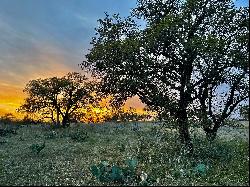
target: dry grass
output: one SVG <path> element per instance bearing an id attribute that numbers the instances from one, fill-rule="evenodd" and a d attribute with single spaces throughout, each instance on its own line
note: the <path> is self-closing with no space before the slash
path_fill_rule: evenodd
<path id="1" fill-rule="evenodd" d="M 220 135 L 218 139 L 212 143 L 207 142 L 201 134 L 197 131 L 192 131 L 195 148 L 195 154 L 191 157 L 187 156 L 179 144 L 175 130 L 164 128 L 160 130 L 158 126 L 153 125 L 150 123 L 140 123 L 136 124 L 132 123 L 124 124 L 109 123 L 107 124 L 90 126 L 90 125 L 81 125 L 77 127 L 66 129 L 56 129 L 54 130 L 40 126 L 25 126 L 17 130 L 17 135 L 12 135 L 1 137 L 0 144 L 0 185 L 113 185 L 112 183 L 108 183 L 103 184 L 97 180 L 92 175 L 89 169 L 91 165 L 96 164 L 103 160 L 109 161 L 108 163 L 122 166 L 127 158 L 137 158 L 139 163 L 138 170 L 138 176 L 143 170 L 147 175 L 156 180 L 149 185 L 248 185 L 249 177 L 249 157 L 248 153 L 249 147 L 249 143 L 246 139 L 236 136 L 229 140 Z M 29 147 L 33 144 L 41 144 L 45 141 L 45 148 L 38 154 L 34 153 Z M 204 175 L 197 175 L 194 169 L 199 164 L 203 164 L 207 167 Z M 140 184 L 140 181 L 135 181 L 136 184 Z"/>

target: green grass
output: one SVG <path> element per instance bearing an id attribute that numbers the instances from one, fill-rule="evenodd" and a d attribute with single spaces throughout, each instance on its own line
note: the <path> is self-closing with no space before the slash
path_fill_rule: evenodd
<path id="1" fill-rule="evenodd" d="M 249 142 L 243 138 L 236 137 L 229 140 L 219 136 L 213 143 L 207 142 L 205 138 L 199 133 L 193 132 L 193 141 L 195 149 L 193 157 L 188 156 L 178 141 L 178 135 L 174 129 L 154 127 L 151 123 L 140 123 L 141 128 L 137 128 L 133 123 L 122 124 L 109 123 L 95 126 L 83 125 L 79 127 L 64 129 L 50 129 L 39 126 L 25 126 L 18 129 L 16 135 L 12 134 L 7 136 L 0 137 L 0 170 L 0 185 L 123 185 L 112 183 L 103 183 L 99 181 L 91 174 L 90 167 L 96 165 L 105 160 L 111 165 L 116 165 L 121 167 L 125 167 L 125 161 L 132 158 L 138 160 L 138 165 L 136 171 L 138 177 L 131 183 L 126 185 L 142 185 L 140 176 L 142 172 L 146 173 L 148 177 L 148 185 L 243 185 L 247 186 L 249 183 Z M 30 147 L 34 144 L 41 145 L 45 140 L 45 147 L 38 154 L 33 152 Z M 204 172 L 198 172 L 198 166 L 205 166 Z"/>

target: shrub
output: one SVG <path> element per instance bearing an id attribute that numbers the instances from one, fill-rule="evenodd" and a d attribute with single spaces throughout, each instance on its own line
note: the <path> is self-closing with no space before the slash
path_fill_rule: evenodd
<path id="1" fill-rule="evenodd" d="M 83 132 L 79 130 L 77 130 L 77 131 L 70 134 L 70 138 L 75 141 L 81 142 L 87 139 L 88 137 L 88 136 L 87 132 Z"/>
<path id="2" fill-rule="evenodd" d="M 0 136 L 6 136 L 10 134 L 12 134 L 16 135 L 17 133 L 15 129 L 3 128 L 5 129 L 0 129 Z"/>
<path id="3" fill-rule="evenodd" d="M 8 142 L 4 139 L 2 140 L 0 140 L 0 145 L 3 144 L 7 143 Z"/>
<path id="4" fill-rule="evenodd" d="M 41 144 L 32 144 L 30 147 L 30 148 L 32 151 L 33 152 L 37 154 L 39 154 L 41 151 L 42 150 L 45 148 L 45 142 L 42 143 L 44 144 L 39 145 Z"/>
<path id="5" fill-rule="evenodd" d="M 56 131 L 53 130 L 51 131 L 45 135 L 45 138 L 48 139 L 54 139 L 58 136 L 57 135 Z"/>

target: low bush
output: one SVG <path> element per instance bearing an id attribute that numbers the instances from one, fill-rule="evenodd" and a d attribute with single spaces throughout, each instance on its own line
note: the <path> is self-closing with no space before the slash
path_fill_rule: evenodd
<path id="1" fill-rule="evenodd" d="M 39 154 L 45 147 L 45 141 L 41 144 L 32 144 L 30 147 L 30 148 L 32 151 L 33 152 L 37 154 Z"/>
<path id="2" fill-rule="evenodd" d="M 0 129 L 0 136 L 14 135 L 18 134 L 17 133 L 17 130 L 16 129 L 6 128 L 2 128 L 4 129 Z"/>
<path id="3" fill-rule="evenodd" d="M 69 135 L 71 139 L 78 142 L 82 142 L 86 140 L 88 137 L 88 133 L 86 131 L 82 131 L 78 129 L 74 132 L 73 132 Z"/>

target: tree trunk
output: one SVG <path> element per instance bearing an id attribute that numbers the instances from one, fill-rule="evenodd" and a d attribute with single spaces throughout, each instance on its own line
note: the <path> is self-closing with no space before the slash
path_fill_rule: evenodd
<path id="1" fill-rule="evenodd" d="M 214 128 L 207 128 L 209 127 L 205 128 L 204 129 L 204 130 L 206 134 L 206 138 L 210 141 L 214 141 L 217 135 L 217 132 L 219 128 L 221 123 L 220 122 L 216 122 L 213 127 Z"/>
<path id="2" fill-rule="evenodd" d="M 190 135 L 188 125 L 187 111 L 184 109 L 180 109 L 177 116 L 177 122 L 179 126 L 179 134 L 181 143 L 183 143 L 191 154 L 193 153 L 193 144 L 192 144 Z"/>
<path id="3" fill-rule="evenodd" d="M 217 135 L 217 131 L 216 131 L 210 130 L 212 131 L 204 131 L 206 132 L 206 136 L 207 140 L 212 141 L 214 141 Z"/>
<path id="4" fill-rule="evenodd" d="M 63 116 L 62 125 L 64 127 L 69 127 L 70 126 L 69 121 L 69 115 L 67 113 Z"/>
<path id="5" fill-rule="evenodd" d="M 56 121 L 56 127 L 60 127 L 60 123 L 59 114 L 59 110 L 57 108 Z"/>

